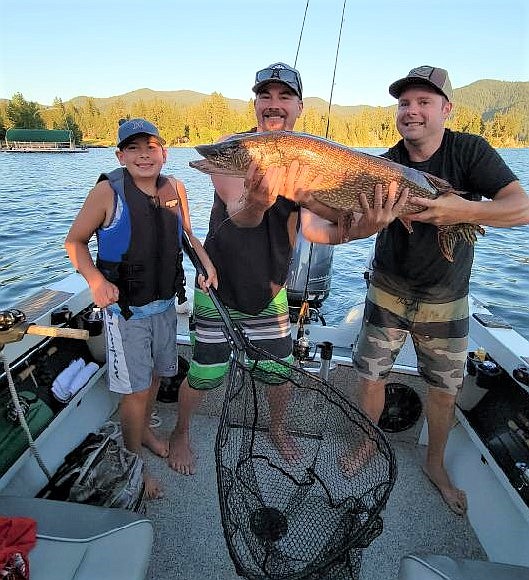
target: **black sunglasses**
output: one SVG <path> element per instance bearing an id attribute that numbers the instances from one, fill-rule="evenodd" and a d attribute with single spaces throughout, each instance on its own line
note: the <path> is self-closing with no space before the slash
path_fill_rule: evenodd
<path id="1" fill-rule="evenodd" d="M 296 83 L 296 84 L 302 92 L 302 85 L 300 75 L 296 70 L 285 68 L 269 68 L 269 67 L 256 72 L 255 82 L 258 83 L 263 81 L 277 79 L 289 83 Z"/>

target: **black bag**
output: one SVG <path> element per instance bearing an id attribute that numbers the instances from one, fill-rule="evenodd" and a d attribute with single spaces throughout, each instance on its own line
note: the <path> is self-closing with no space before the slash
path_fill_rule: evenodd
<path id="1" fill-rule="evenodd" d="M 36 496 L 44 498 L 140 511 L 143 507 L 144 493 L 143 462 L 141 458 L 120 445 L 110 435 L 90 433 L 80 445 L 66 455 L 65 460 L 46 486 Z"/>

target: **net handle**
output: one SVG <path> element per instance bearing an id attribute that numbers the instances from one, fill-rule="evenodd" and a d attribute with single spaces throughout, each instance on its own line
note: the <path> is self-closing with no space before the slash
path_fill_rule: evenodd
<path id="1" fill-rule="evenodd" d="M 215 287 L 211 287 L 207 290 L 219 314 L 231 340 L 236 350 L 240 352 L 245 350 L 247 340 L 243 333 L 236 323 L 232 320 L 226 307 L 222 302 Z M 190 260 L 198 273 L 207 278 L 207 272 L 196 251 L 192 245 L 187 232 L 183 231 L 182 236 L 183 247 Z"/>

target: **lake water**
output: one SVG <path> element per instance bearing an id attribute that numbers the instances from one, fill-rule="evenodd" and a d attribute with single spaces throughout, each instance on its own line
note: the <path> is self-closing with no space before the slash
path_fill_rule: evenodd
<path id="1" fill-rule="evenodd" d="M 24 154 L 0 153 L 0 309 L 4 309 L 27 297 L 45 284 L 61 278 L 73 271 L 63 248 L 63 242 L 69 228 L 87 193 L 101 172 L 112 170 L 117 164 L 113 149 L 92 149 L 88 153 L 72 154 Z M 507 320 L 529 340 L 529 226 L 508 229 L 487 228 L 486 236 L 478 239 L 471 283 L 471 292 L 495 313 Z M 331 294 L 324 303 L 321 311 L 328 324 L 339 322 L 353 304 L 362 300 L 365 294 L 363 274 L 373 239 L 355 241 L 335 248 L 333 266 Z M 213 194 L 209 177 L 188 167 L 188 162 L 199 157 L 192 148 L 174 148 L 169 150 L 169 158 L 164 170 L 183 180 L 187 187 L 194 231 L 201 240 L 205 237 Z M 499 152 L 518 176 L 525 190 L 529 192 L 529 149 L 504 149 Z M 371 153 L 380 153 L 384 149 L 365 149 Z M 191 273 L 193 268 L 187 262 L 186 269 Z"/>

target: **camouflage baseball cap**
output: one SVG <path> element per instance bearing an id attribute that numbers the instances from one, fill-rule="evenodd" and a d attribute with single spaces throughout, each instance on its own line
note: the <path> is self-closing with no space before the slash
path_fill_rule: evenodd
<path id="1" fill-rule="evenodd" d="M 398 99 L 403 90 L 410 85 L 423 84 L 430 86 L 437 92 L 445 97 L 448 101 L 452 101 L 452 89 L 448 73 L 445 69 L 424 65 L 411 70 L 406 77 L 400 79 L 392 83 L 389 87 L 389 93 L 394 97 Z"/>

